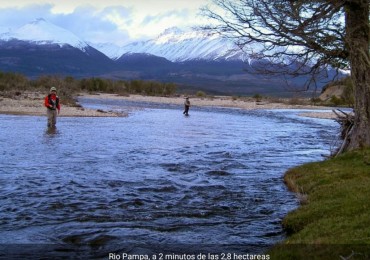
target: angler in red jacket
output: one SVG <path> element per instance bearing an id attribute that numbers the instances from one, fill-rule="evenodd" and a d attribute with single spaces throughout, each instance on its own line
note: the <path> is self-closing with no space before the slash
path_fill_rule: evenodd
<path id="1" fill-rule="evenodd" d="M 48 127 L 55 127 L 56 123 L 57 114 L 61 113 L 60 112 L 60 106 L 59 97 L 55 94 L 57 94 L 57 91 L 55 87 L 51 87 L 50 92 L 50 94 L 45 97 L 44 105 L 48 108 L 47 109 Z"/>

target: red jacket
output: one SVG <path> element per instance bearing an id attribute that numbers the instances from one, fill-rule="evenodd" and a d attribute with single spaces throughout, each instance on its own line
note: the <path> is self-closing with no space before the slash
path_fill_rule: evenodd
<path id="1" fill-rule="evenodd" d="M 49 109 L 53 110 L 57 109 L 59 113 L 60 109 L 60 106 L 59 97 L 54 94 L 50 94 L 46 96 L 44 102 L 45 107 L 47 107 Z"/>

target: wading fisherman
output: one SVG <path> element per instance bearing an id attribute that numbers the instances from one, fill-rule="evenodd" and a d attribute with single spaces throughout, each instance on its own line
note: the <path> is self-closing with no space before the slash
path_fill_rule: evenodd
<path id="1" fill-rule="evenodd" d="M 56 120 L 57 116 L 60 112 L 60 104 L 59 97 L 55 94 L 57 94 L 57 91 L 55 87 L 51 87 L 49 95 L 48 94 L 45 98 L 44 104 L 47 109 L 47 115 L 48 121 L 47 125 L 49 128 L 52 127 L 54 128 L 56 124 Z"/>
<path id="2" fill-rule="evenodd" d="M 184 110 L 183 114 L 187 116 L 189 115 L 188 113 L 190 106 L 190 104 L 189 97 L 186 97 L 184 104 Z"/>

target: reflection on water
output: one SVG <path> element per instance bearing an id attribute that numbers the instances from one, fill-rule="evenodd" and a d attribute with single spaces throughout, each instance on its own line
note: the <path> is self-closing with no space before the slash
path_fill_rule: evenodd
<path id="1" fill-rule="evenodd" d="M 58 132 L 58 131 L 56 127 L 47 127 L 46 134 L 49 136 L 53 136 L 59 133 Z"/>
<path id="2" fill-rule="evenodd" d="M 100 251 L 102 258 L 107 253 L 115 250 L 129 252 L 158 252 L 165 249 L 182 252 L 198 249 L 211 252 L 222 251 L 260 252 L 285 237 L 280 223 L 285 214 L 298 205 L 293 193 L 288 192 L 281 179 L 286 169 L 304 162 L 322 159 L 322 154 L 327 154 L 337 127 L 334 121 L 302 118 L 289 111 L 246 111 L 231 109 L 192 108 L 191 117 L 185 118 L 182 114 L 182 107 L 167 106 L 136 110 L 128 118 L 59 118 L 58 129 L 45 131 L 45 117 L 31 117 L 0 116 L 1 127 L 0 170 L 0 244 L 39 244 L 39 251 L 45 249 L 42 245 L 47 244 L 51 254 L 72 253 L 76 248 Z M 99 104 L 104 107 L 124 109 L 125 103 L 112 103 Z M 97 101 L 85 102 L 85 106 L 100 106 Z M 22 247 L 23 250 L 38 251 L 33 247 Z"/>

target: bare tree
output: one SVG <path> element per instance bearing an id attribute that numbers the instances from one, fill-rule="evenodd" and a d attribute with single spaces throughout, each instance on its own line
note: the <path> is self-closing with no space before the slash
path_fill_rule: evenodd
<path id="1" fill-rule="evenodd" d="M 347 139 L 344 151 L 366 147 L 370 147 L 370 66 L 369 43 L 370 36 L 369 19 L 369 0 L 213 0 L 213 4 L 203 8 L 201 13 L 214 21 L 211 25 L 202 28 L 214 33 L 218 33 L 234 41 L 241 49 L 245 51 L 251 60 L 259 60 L 264 62 L 254 62 L 254 68 L 258 73 L 271 74 L 281 74 L 294 76 L 303 75 L 311 75 L 310 81 L 306 84 L 307 88 L 319 78 L 328 68 L 345 69 L 350 69 L 354 87 L 355 104 L 354 108 L 355 114 L 353 127 Z"/>

